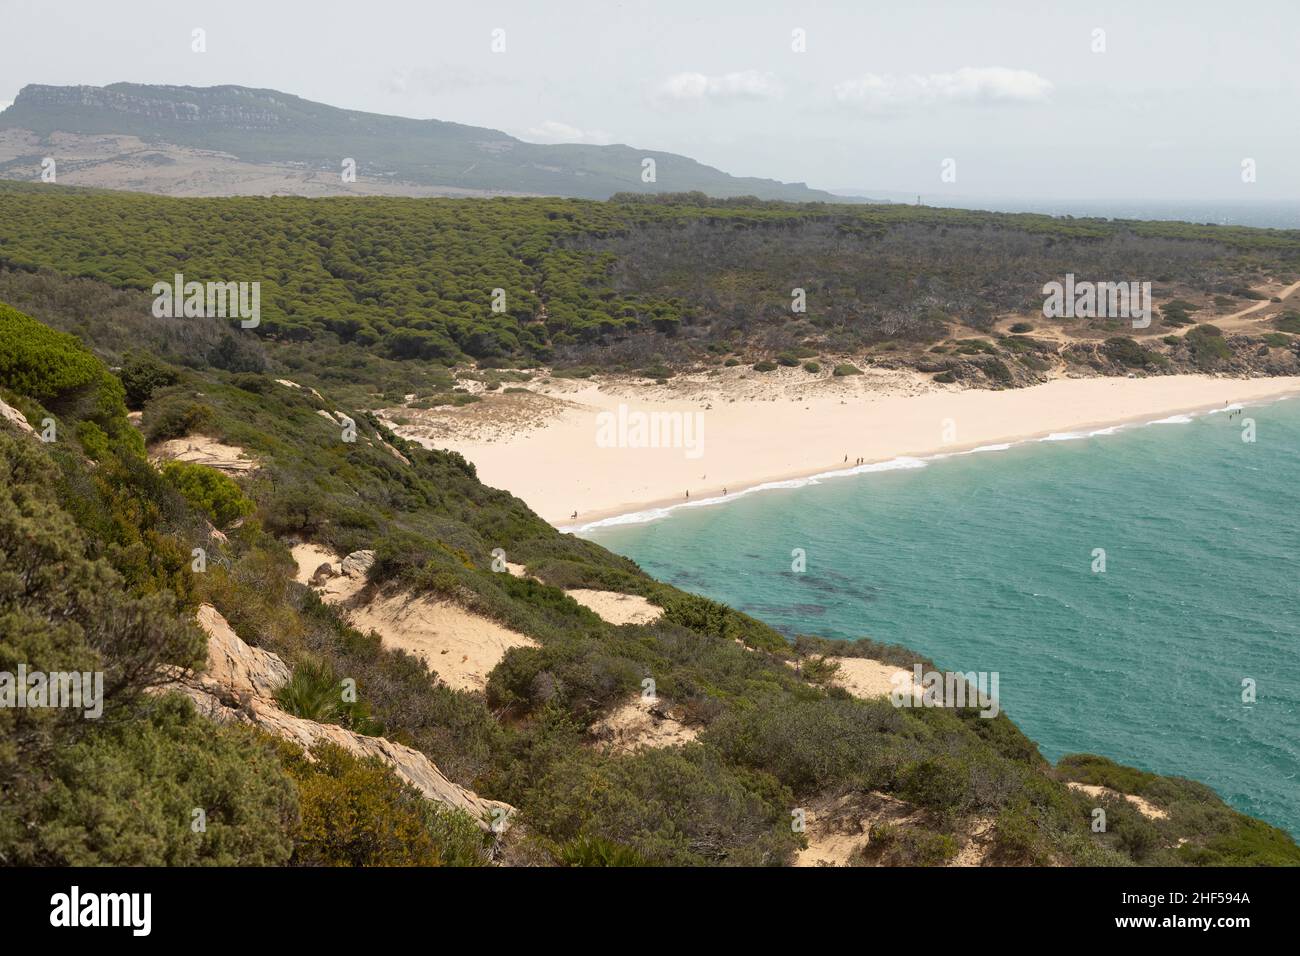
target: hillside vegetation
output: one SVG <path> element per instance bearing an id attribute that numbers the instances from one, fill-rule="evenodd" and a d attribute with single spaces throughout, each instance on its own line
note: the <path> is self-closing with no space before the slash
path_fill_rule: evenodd
<path id="1" fill-rule="evenodd" d="M 409 445 L 331 395 L 281 383 L 294 342 L 274 347 L 216 321 L 196 320 L 178 335 L 176 319 L 154 319 L 105 283 L 50 274 L 10 274 L 0 286 L 30 314 L 0 305 L 0 398 L 34 423 L 54 421 L 54 442 L 0 423 L 0 668 L 104 670 L 110 692 L 102 721 L 59 711 L 0 709 L 0 858 L 9 863 L 340 864 L 782 865 L 806 844 L 792 820 L 802 808 L 849 796 L 901 802 L 914 810 L 880 862 L 943 862 L 979 828 L 987 863 L 1127 864 L 1298 863 L 1300 848 L 1283 832 L 1228 809 L 1209 789 L 1082 757 L 1055 770 L 1004 714 L 988 721 L 969 708 L 901 709 L 807 681 L 788 664 L 795 655 L 852 649 L 807 642 L 798 650 L 758 620 L 651 579 L 630 561 L 550 527 L 512 495 L 483 486 L 463 457 Z M 465 815 L 426 801 L 381 764 L 322 747 L 310 756 L 243 725 L 210 723 L 176 694 L 158 692 L 168 668 L 202 668 L 205 647 L 192 618 L 202 602 L 212 603 L 247 644 L 278 654 L 295 673 L 284 706 L 308 707 L 312 689 L 354 680 L 358 698 L 314 717 L 417 748 L 456 783 L 518 809 L 510 829 L 485 835 Z M 297 581 L 290 545 L 303 541 L 375 552 L 368 589 L 437 596 L 527 635 L 538 645 L 508 650 L 481 692 L 451 690 L 425 663 L 349 626 L 340 610 Z M 686 745 L 618 753 L 595 744 L 589 730 L 605 715 L 642 691 L 647 679 L 696 734 Z M 202 466 L 159 469 L 146 458 L 145 444 L 198 433 L 243 449 L 259 466 L 225 481 L 203 476 Z M 651 623 L 615 626 L 563 593 L 578 586 L 642 595 L 665 612 Z M 1168 814 L 1151 821 L 1116 801 L 1105 833 L 1090 830 L 1096 800 L 1065 785 L 1071 779 L 1137 788 Z M 165 254 L 166 241 L 123 259 L 127 271 Z M 531 576 L 493 570 L 496 548 Z M 207 364 L 214 348 L 239 357 L 233 369 Z M 339 408 L 356 422 L 356 441 L 341 438 Z M 206 829 L 194 830 L 194 808 L 206 808 Z M 191 561 L 196 547 L 208 556 L 201 571 Z M 891 649 L 891 659 L 910 664 L 909 651 Z"/>
<path id="2" fill-rule="evenodd" d="M 701 195 L 655 197 L 619 196 L 607 203 L 549 199 L 472 200 L 239 198 L 194 200 L 0 183 L 0 265 L 97 279 L 122 289 L 147 290 L 181 272 L 188 281 L 261 282 L 261 325 L 254 331 L 266 340 L 348 349 L 351 362 L 387 359 L 409 366 L 402 374 L 468 360 L 487 367 L 592 366 L 613 371 L 775 359 L 786 365 L 817 356 L 867 352 L 873 361 L 905 360 L 922 371 L 952 371 L 978 385 L 1022 384 L 1043 369 L 1058 346 L 1032 335 L 988 335 L 998 314 L 1040 312 L 1043 284 L 1072 273 L 1095 280 L 1152 281 L 1157 298 L 1197 293 L 1234 301 L 1260 282 L 1300 278 L 1300 232 L 1185 224 L 1066 219 L 901 206 L 844 206 L 708 200 Z M 1096 320 L 1097 346 L 1063 359 L 1085 369 L 1127 375 L 1137 363 L 1152 372 L 1228 366 L 1223 357 L 1157 341 L 1100 348 L 1103 339 L 1133 332 L 1124 323 Z M 1177 301 L 1150 331 L 1175 331 L 1194 320 Z M 792 312 L 793 290 L 804 289 L 807 311 Z"/>

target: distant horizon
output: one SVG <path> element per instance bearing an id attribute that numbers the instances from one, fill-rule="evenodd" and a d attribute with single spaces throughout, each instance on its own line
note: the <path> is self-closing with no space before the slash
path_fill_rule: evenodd
<path id="1" fill-rule="evenodd" d="M 1300 197 L 1274 196 L 1157 196 L 1103 195 L 1093 196 L 992 192 L 956 192 L 948 194 L 942 189 L 854 186 L 831 186 L 788 178 L 781 174 L 757 174 L 784 183 L 803 183 L 812 189 L 823 191 L 844 199 L 914 204 L 919 194 L 922 206 L 969 208 L 976 203 L 987 203 L 989 211 L 1018 211 L 1009 207 L 1017 204 L 1079 206 L 1134 204 L 1153 206 L 1204 205 L 1231 205 L 1260 208 L 1291 204 L 1300 205 Z M 224 87 L 261 90 L 288 96 L 336 109 L 354 112 L 369 112 L 314 99 L 289 90 L 252 86 L 246 83 L 223 82 L 204 84 L 182 83 L 144 83 L 133 80 L 117 80 L 103 84 L 81 83 L 51 84 L 36 82 L 22 84 L 18 91 L 28 86 L 82 86 L 102 88 L 117 85 L 128 85 L 207 89 Z M 408 116 L 397 113 L 373 113 L 377 115 L 421 122 L 453 122 L 497 131 L 529 143 L 540 145 L 624 146 L 629 148 L 661 151 L 660 147 L 639 146 L 631 142 L 587 143 L 530 138 L 526 135 L 479 124 L 443 119 L 439 117 Z M 1269 225 L 1264 228 L 1287 228 L 1300 227 L 1299 215 L 1294 224 Z M 12 101 L 0 101 L 0 113 L 14 105 Z M 735 175 L 731 170 L 721 168 L 722 172 Z M 1237 223 L 1241 225 L 1260 225 L 1256 223 Z"/>
<path id="2" fill-rule="evenodd" d="M 1137 9 L 1045 9 L 1030 0 L 1007 0 L 997 17 L 951 0 L 930 0 L 901 9 L 865 10 L 836 2 L 817 9 L 781 1 L 701 7 L 678 0 L 627 3 L 613 20 L 602 4 L 581 0 L 553 10 L 509 0 L 474 9 L 437 9 L 405 0 L 373 0 L 362 14 L 328 2 L 320 17 L 246 0 L 199 11 L 139 0 L 135 17 L 87 0 L 47 7 L 24 3 L 5 13 L 10 52 L 0 63 L 0 99 L 12 99 L 25 83 L 102 85 L 125 81 L 185 86 L 237 85 L 282 91 L 343 108 L 494 128 L 531 143 L 630 144 L 684 155 L 731 174 L 810 184 L 833 183 L 870 193 L 960 191 L 962 195 L 1178 198 L 1208 195 L 1300 199 L 1300 127 L 1284 120 L 1300 96 L 1300 66 L 1292 48 L 1300 11 L 1283 0 L 1265 0 L 1225 15 L 1205 0 L 1151 0 Z M 1224 52 L 1249 50 L 1249 70 Z M 194 30 L 204 31 L 204 50 L 191 49 Z"/>

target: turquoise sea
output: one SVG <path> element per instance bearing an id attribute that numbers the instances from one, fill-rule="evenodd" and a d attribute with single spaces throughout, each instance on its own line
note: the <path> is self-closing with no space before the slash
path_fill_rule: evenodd
<path id="1" fill-rule="evenodd" d="M 783 631 L 852 639 L 864 636 L 915 648 L 949 670 L 999 671 L 1001 705 L 1052 761 L 1069 752 L 1094 752 L 1153 772 L 1188 777 L 1211 785 L 1230 805 L 1300 835 L 1300 458 L 1300 399 L 1248 407 L 1237 416 L 1223 412 L 1038 441 L 811 481 L 674 510 L 653 520 L 591 527 L 582 533 L 638 562 L 651 574 L 745 610 Z M 807 571 L 791 571 L 793 548 L 806 551 Z M 1243 703 L 1244 679 L 1254 680 L 1257 700 Z M 1241 440 L 1246 419 L 1255 420 L 1256 441 Z M 1097 548 L 1105 550 L 1105 573 L 1093 572 Z"/>

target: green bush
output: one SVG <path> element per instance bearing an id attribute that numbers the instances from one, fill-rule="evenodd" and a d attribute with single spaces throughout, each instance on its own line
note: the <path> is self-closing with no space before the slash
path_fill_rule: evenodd
<path id="1" fill-rule="evenodd" d="M 276 700 L 286 712 L 320 723 L 335 723 L 366 736 L 380 736 L 384 727 L 371 718 L 369 706 L 359 698 L 355 701 L 345 700 L 343 682 L 328 664 L 304 662 L 294 668 L 290 680 L 276 692 Z"/>
<path id="2" fill-rule="evenodd" d="M 1280 331 L 1295 334 L 1300 334 L 1300 312 L 1288 311 L 1282 314 L 1275 322 L 1275 327 Z"/>
<path id="3" fill-rule="evenodd" d="M 54 753 L 42 773 L 50 779 L 39 796 L 0 809 L 0 851 L 10 865 L 119 866 L 242 866 L 285 865 L 291 852 L 291 830 L 297 817 L 297 798 L 267 739 L 243 726 L 218 726 L 197 715 L 188 699 L 170 694 L 132 721 L 106 721 L 75 743 Z M 23 830 L 15 832 L 7 818 L 15 811 L 27 820 Z"/>
<path id="4" fill-rule="evenodd" d="M 1193 362 L 1200 368 L 1205 369 L 1213 368 L 1223 361 L 1232 358 L 1232 353 L 1219 328 L 1209 324 L 1202 324 L 1194 327 L 1185 334 L 1184 339 L 1191 352 Z"/>
<path id="5" fill-rule="evenodd" d="M 177 371 L 171 367 L 147 354 L 136 353 L 128 356 L 121 370 L 118 374 L 124 388 L 127 407 L 133 409 L 142 409 L 157 390 L 176 384 L 179 377 Z"/>
<path id="6" fill-rule="evenodd" d="M 287 822 L 294 814 L 292 792 L 264 745 L 240 728 L 220 729 L 198 717 L 189 702 L 176 696 L 157 701 L 145 694 L 169 665 L 194 669 L 204 661 L 206 641 L 177 608 L 176 592 L 138 593 L 103 559 L 90 560 L 86 537 L 65 508 L 65 503 L 95 505 L 97 492 L 87 489 L 67 496 L 50 447 L 0 427 L 0 569 L 24 570 L 0 575 L 0 671 L 15 672 L 20 662 L 32 671 L 103 672 L 102 719 L 86 719 L 65 709 L 0 709 L 0 855 L 11 865 L 128 865 L 259 864 L 283 862 L 288 853 Z M 130 459 L 140 470 L 122 469 L 112 458 L 92 472 L 111 470 L 110 485 L 128 488 L 154 472 L 143 460 Z M 207 832 L 191 830 L 194 808 L 206 810 Z M 133 504 L 115 516 L 123 522 L 138 518 L 141 509 Z M 137 551 L 153 552 L 137 526 Z M 157 582 L 142 574 L 139 591 Z"/>
<path id="7" fill-rule="evenodd" d="M 554 856 L 559 865 L 571 867 L 634 867 L 646 865 L 645 861 L 634 849 L 599 837 L 580 836 L 564 844 L 556 849 Z"/>
<path id="8" fill-rule="evenodd" d="M 752 366 L 752 370 L 759 372 L 770 372 L 776 370 L 777 366 L 776 364 L 770 361 L 759 361 Z"/>
<path id="9" fill-rule="evenodd" d="M 756 707 L 728 712 L 706 730 L 701 739 L 718 749 L 731 763 L 771 773 L 800 797 L 828 787 L 852 785 L 873 790 L 889 786 L 909 750 L 901 736 L 906 730 L 905 718 L 885 699 L 874 701 L 823 698 L 789 703 L 781 707 Z"/>
<path id="10" fill-rule="evenodd" d="M 852 862 L 892 866 L 943 866 L 957 854 L 958 848 L 956 840 L 951 836 L 916 826 L 902 826 L 886 823 L 873 825 L 870 830 L 868 843 L 857 852 Z"/>
<path id="11" fill-rule="evenodd" d="M 699 746 L 682 749 L 646 750 L 616 760 L 580 750 L 562 758 L 533 783 L 524 800 L 523 824 L 563 845 L 582 840 L 570 853 L 579 861 L 599 862 L 603 856 L 616 862 L 636 859 L 655 866 L 710 865 L 756 866 L 788 863 L 800 840 L 790 827 L 791 795 L 764 774 L 738 772 Z"/>
<path id="12" fill-rule="evenodd" d="M 322 742 L 311 749 L 311 758 L 286 753 L 285 764 L 298 786 L 300 819 L 293 832 L 293 864 L 307 866 L 411 866 L 480 865 L 485 862 L 482 833 L 474 822 L 462 813 L 434 806 L 415 788 L 402 782 L 379 758 L 358 758 L 334 745 Z"/>
<path id="13" fill-rule="evenodd" d="M 1143 368 L 1153 364 L 1156 354 L 1144 348 L 1131 338 L 1122 336 L 1107 338 L 1104 345 L 1104 352 L 1113 360 L 1127 367 L 1134 368 Z"/>
<path id="14" fill-rule="evenodd" d="M 0 303 L 0 385 L 46 404 L 62 399 L 75 392 L 90 389 L 102 383 L 106 375 L 101 363 L 72 336 L 55 331 L 5 305 Z"/>
<path id="15" fill-rule="evenodd" d="M 146 407 L 142 420 L 142 428 L 148 442 L 152 443 L 201 433 L 212 426 L 212 411 L 210 407 L 177 394 L 171 394 L 163 397 Z"/>
<path id="16" fill-rule="evenodd" d="M 0 302 L 0 385 L 37 402 L 68 424 L 75 426 L 84 421 L 93 422 L 112 446 L 121 448 L 125 453 L 138 454 L 143 451 L 143 443 L 126 418 L 123 385 L 75 337 L 56 331 Z"/>
<path id="17" fill-rule="evenodd" d="M 1030 808 L 1024 804 L 1005 810 L 997 816 L 988 857 L 989 861 L 1000 865 L 1023 866 L 1044 866 L 1052 864 L 1052 857 L 1049 845 L 1035 824 Z"/>
<path id="18" fill-rule="evenodd" d="M 227 528 L 238 519 L 252 513 L 255 507 L 234 480 L 213 468 L 201 464 L 172 460 L 164 463 L 161 469 L 162 474 L 190 504 L 205 514 L 219 530 Z"/>
<path id="19" fill-rule="evenodd" d="M 811 657 L 801 662 L 801 672 L 803 677 L 810 682 L 819 685 L 825 685 L 831 683 L 833 679 L 841 670 L 841 663 L 823 656 L 821 657 Z"/>
<path id="20" fill-rule="evenodd" d="M 861 374 L 861 370 L 854 365 L 849 363 L 836 364 L 833 371 L 833 375 L 837 377 L 841 377 Z"/>

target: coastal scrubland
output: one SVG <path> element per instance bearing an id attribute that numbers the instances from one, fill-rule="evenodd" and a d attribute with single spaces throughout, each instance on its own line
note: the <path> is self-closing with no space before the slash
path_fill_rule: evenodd
<path id="1" fill-rule="evenodd" d="M 1300 850 L 1288 834 L 1230 809 L 1207 788 L 1081 756 L 1050 765 L 1006 714 L 984 720 L 973 707 L 902 708 L 837 687 L 825 658 L 867 655 L 906 667 L 917 659 L 906 649 L 788 639 L 752 617 L 652 579 L 630 561 L 550 526 L 514 495 L 485 486 L 465 457 L 405 442 L 356 401 L 410 377 L 385 350 L 387 325 L 368 346 L 321 328 L 294 335 L 283 318 L 272 341 L 216 320 L 153 319 L 132 287 L 152 270 L 195 269 L 175 237 L 132 260 L 124 247 L 76 268 L 68 245 L 38 265 L 80 274 L 21 270 L 1 275 L 0 396 L 8 410 L 0 436 L 0 669 L 105 671 L 104 720 L 48 710 L 0 709 L 0 855 L 7 864 L 305 864 L 782 865 L 792 863 L 843 806 L 859 830 L 850 862 L 909 864 L 1297 864 Z M 409 787 L 387 763 L 319 745 L 306 753 L 251 721 L 212 722 L 172 688 L 176 676 L 214 667 L 194 612 L 207 603 L 224 617 L 245 645 L 280 659 L 292 675 L 276 702 L 287 714 L 418 750 L 458 786 L 513 808 L 508 827 L 492 827 Z M 351 626 L 346 609 L 303 580 L 292 549 L 307 542 L 333 554 L 374 553 L 355 599 L 432 596 L 528 636 L 532 645 L 507 649 L 480 690 L 455 689 L 438 677 L 439 661 L 419 659 Z M 601 721 L 647 691 L 689 732 L 671 746 L 603 746 Z M 195 461 L 180 467 L 150 460 L 159 443 L 195 436 L 240 452 L 248 466 L 223 472 Z M 642 623 L 614 624 L 564 593 L 574 588 L 638 595 L 663 613 Z M 48 223 L 88 215 L 112 205 L 49 211 Z M 1124 795 L 1142 796 L 1165 815 L 1147 818 Z M 232 714 L 253 713 L 256 704 L 233 696 L 223 704 Z M 1105 833 L 1092 830 L 1098 805 L 1108 810 Z M 193 808 L 206 808 L 206 826 L 195 829 Z M 813 830 L 793 825 L 812 807 Z M 1100 797 L 1068 783 L 1107 788 Z"/>
<path id="2" fill-rule="evenodd" d="M 260 337 L 279 343 L 313 343 L 310 360 L 323 373 L 339 362 L 361 363 L 358 353 L 390 361 L 408 393 L 430 383 L 423 368 L 467 363 L 494 372 L 546 365 L 567 374 L 618 372 L 662 380 L 680 370 L 745 365 L 760 373 L 786 366 L 846 367 L 862 363 L 907 368 L 977 387 L 1002 388 L 1033 383 L 1058 372 L 1123 375 L 1202 371 L 1289 375 L 1297 370 L 1296 341 L 1286 329 L 1298 304 L 1273 295 L 1300 281 L 1300 232 L 1181 223 L 1066 218 L 894 205 L 840 205 L 709 199 L 701 194 L 617 195 L 607 202 L 540 198 L 453 200 L 264 197 L 185 199 L 5 182 L 0 184 L 0 264 L 19 269 L 46 269 L 142 291 L 181 272 L 191 281 L 258 281 L 262 286 Z M 1044 321 L 1042 286 L 1068 274 L 1087 281 L 1150 282 L 1155 303 L 1149 328 L 1114 318 Z M 1260 324 L 1238 329 L 1240 313 L 1259 307 Z"/>

